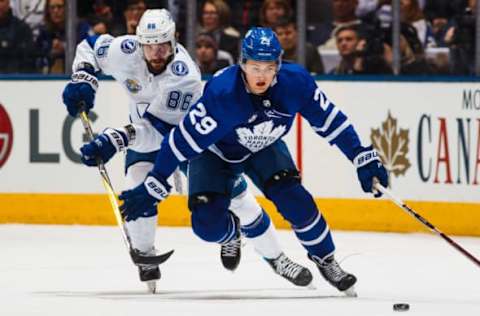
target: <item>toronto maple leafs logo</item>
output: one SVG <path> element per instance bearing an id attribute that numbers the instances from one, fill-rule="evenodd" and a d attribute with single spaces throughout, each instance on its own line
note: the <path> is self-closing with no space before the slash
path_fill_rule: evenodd
<path id="1" fill-rule="evenodd" d="M 280 138 L 286 131 L 286 125 L 280 125 L 275 127 L 273 121 L 267 121 L 254 126 L 253 130 L 247 127 L 239 128 L 235 130 L 238 136 L 238 141 L 241 145 L 245 147 L 254 153 L 259 151 L 264 148 L 270 145 Z"/>

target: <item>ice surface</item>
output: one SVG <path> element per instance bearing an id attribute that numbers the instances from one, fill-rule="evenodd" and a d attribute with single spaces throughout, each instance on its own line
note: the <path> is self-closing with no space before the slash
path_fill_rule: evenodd
<path id="1" fill-rule="evenodd" d="M 316 290 L 297 288 L 273 273 L 271 269 L 255 252 L 250 244 L 245 245 L 241 264 L 235 273 L 224 270 L 220 263 L 218 246 L 206 243 L 195 237 L 189 228 L 158 228 L 156 244 L 161 252 L 174 248 L 176 253 L 161 267 L 162 275 L 158 295 L 146 294 L 146 286 L 138 281 L 137 269 L 132 265 L 116 227 L 56 226 L 0 225 L 0 316 L 27 315 L 71 316 L 82 315 L 136 315 L 140 316 L 167 315 L 243 316 L 258 315 L 288 316 L 381 315 L 431 315 L 480 316 L 480 269 L 435 235 L 426 234 L 396 234 L 353 232 L 333 232 L 337 247 L 337 256 L 346 270 L 355 274 L 359 280 L 356 287 L 359 298 L 348 298 L 326 284 L 290 231 L 279 231 L 279 239 L 287 255 L 313 269 Z M 480 238 L 454 238 L 476 256 L 480 256 Z M 393 312 L 393 303 L 410 303 L 410 312 Z"/>

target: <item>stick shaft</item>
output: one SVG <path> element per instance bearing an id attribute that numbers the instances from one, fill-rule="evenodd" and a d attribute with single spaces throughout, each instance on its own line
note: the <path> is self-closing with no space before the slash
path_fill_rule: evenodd
<path id="1" fill-rule="evenodd" d="M 146 255 L 133 248 L 128 232 L 127 228 L 124 224 L 123 218 L 122 218 L 117 200 L 109 177 L 103 161 L 97 157 L 96 161 L 102 180 L 102 182 L 108 194 L 109 200 L 115 215 L 117 225 L 120 229 L 124 243 L 128 250 L 131 258 L 134 264 L 138 265 L 142 264 L 155 265 L 161 264 L 168 260 L 174 251 L 172 250 L 163 254 L 153 255 Z M 94 135 L 87 115 L 84 110 L 80 110 L 80 118 L 90 141 L 94 139 Z M 84 108 L 81 103 L 79 108 Z"/>
<path id="2" fill-rule="evenodd" d="M 100 173 L 102 181 L 104 187 L 107 192 L 109 200 L 115 216 L 117 225 L 118 225 L 121 231 L 123 240 L 129 251 L 131 250 L 131 245 L 127 233 L 123 224 L 123 220 L 120 213 L 119 208 L 118 202 L 116 198 L 112 184 L 105 166 L 103 162 L 98 157 L 97 161 L 98 169 Z M 90 141 L 94 139 L 94 136 L 90 121 L 85 111 L 80 111 L 80 117 L 81 121 Z"/>
<path id="3" fill-rule="evenodd" d="M 480 268 L 480 260 L 478 259 L 456 242 L 447 235 L 439 230 L 432 224 L 423 217 L 408 206 L 404 202 L 398 198 L 389 190 L 378 183 L 374 184 L 376 189 L 384 194 L 392 201 L 403 210 L 421 223 L 425 226 L 431 231 L 435 234 L 439 236 L 443 239 L 462 254 L 465 256 Z"/>

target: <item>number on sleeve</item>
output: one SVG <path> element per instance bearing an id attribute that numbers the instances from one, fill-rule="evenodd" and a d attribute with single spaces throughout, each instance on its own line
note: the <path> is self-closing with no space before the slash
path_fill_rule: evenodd
<path id="1" fill-rule="evenodd" d="M 205 107 L 202 103 L 198 103 L 196 108 L 192 109 L 189 114 L 189 116 L 191 123 L 200 134 L 205 135 L 209 133 L 214 130 L 217 126 L 217 122 L 211 117 L 207 115 Z"/>

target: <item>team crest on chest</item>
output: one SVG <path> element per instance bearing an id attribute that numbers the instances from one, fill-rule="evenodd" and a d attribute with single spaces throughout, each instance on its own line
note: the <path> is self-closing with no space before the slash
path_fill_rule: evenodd
<path id="1" fill-rule="evenodd" d="M 142 88 L 140 84 L 139 84 L 137 80 L 131 79 L 126 79 L 124 82 L 126 87 L 130 92 L 135 94 L 139 92 Z"/>
<path id="2" fill-rule="evenodd" d="M 171 69 L 174 74 L 178 76 L 183 76 L 187 75 L 189 71 L 187 66 L 185 62 L 181 61 L 176 61 L 171 65 Z"/>
<path id="3" fill-rule="evenodd" d="M 252 129 L 247 127 L 237 128 L 236 131 L 238 137 L 238 141 L 241 145 L 245 147 L 254 153 L 259 151 L 264 148 L 270 145 L 280 138 L 286 131 L 286 125 L 280 125 L 275 127 L 273 121 L 267 121 L 254 126 Z"/>
<path id="4" fill-rule="evenodd" d="M 123 53 L 124 52 L 126 54 L 131 54 L 136 51 L 137 47 L 137 42 L 131 39 L 126 39 L 121 42 L 120 47 Z"/>

